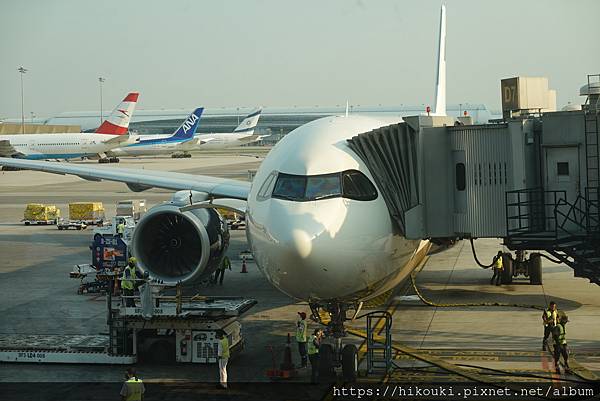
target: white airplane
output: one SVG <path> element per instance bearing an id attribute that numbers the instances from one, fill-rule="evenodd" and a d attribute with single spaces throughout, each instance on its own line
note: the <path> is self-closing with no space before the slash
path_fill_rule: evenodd
<path id="1" fill-rule="evenodd" d="M 260 117 L 261 110 L 252 113 L 245 117 L 244 119 L 234 131 L 230 133 L 213 133 L 195 134 L 197 127 L 197 123 L 193 130 L 184 131 L 183 127 L 192 124 L 190 120 L 196 111 L 204 109 L 197 109 L 183 124 L 175 133 L 170 136 L 158 135 L 146 135 L 140 136 L 140 142 L 124 147 L 116 148 L 107 153 L 110 156 L 135 156 L 150 155 L 173 154 L 181 154 L 185 157 L 192 157 L 188 152 L 207 149 L 219 149 L 236 146 L 260 140 L 263 136 L 254 135 L 254 131 Z M 198 114 L 196 124 L 200 119 L 201 113 Z"/>
<path id="2" fill-rule="evenodd" d="M 205 278 L 216 269 L 228 245 L 227 226 L 214 209 L 221 206 L 246 213 L 247 239 L 258 267 L 276 288 L 296 299 L 308 302 L 316 319 L 320 310 L 326 311 L 332 316 L 327 330 L 336 345 L 322 344 L 321 355 L 329 354 L 343 369 L 345 377 L 356 377 L 357 349 L 352 343 L 341 346 L 347 312 L 360 310 L 361 303 L 385 293 L 403 282 L 429 250 L 429 241 L 408 240 L 394 228 L 392 217 L 370 171 L 358 155 L 349 148 L 348 138 L 390 124 L 367 116 L 350 115 L 325 117 L 297 128 L 282 139 L 264 159 L 252 183 L 172 172 L 158 172 L 139 169 L 103 169 L 54 163 L 0 159 L 0 165 L 123 182 L 136 191 L 154 187 L 177 190 L 170 202 L 153 207 L 137 225 L 133 238 L 133 254 L 137 257 L 140 268 L 166 283 L 193 282 Z M 442 63 L 444 59 L 442 39 L 445 35 L 445 7 L 442 5 L 437 82 L 444 82 Z M 438 84 L 436 92 L 437 115 L 445 114 L 445 88 Z M 331 364 L 331 359 L 324 358 L 322 363 Z"/>
<path id="3" fill-rule="evenodd" d="M 52 159 L 67 159 L 85 157 L 94 157 L 105 158 L 105 152 L 113 148 L 128 143 L 132 143 L 137 139 L 127 134 L 130 120 L 136 105 L 139 94 L 131 91 L 94 133 L 33 134 L 5 135 L 0 135 L 0 156 L 33 160 Z"/>
<path id="4" fill-rule="evenodd" d="M 194 140 L 187 144 L 186 143 L 187 150 L 191 150 L 218 149 L 237 146 L 257 141 L 266 136 L 254 135 L 254 132 L 260 118 L 262 110 L 260 109 L 246 116 L 234 131 L 230 133 L 204 133 L 195 135 Z"/>

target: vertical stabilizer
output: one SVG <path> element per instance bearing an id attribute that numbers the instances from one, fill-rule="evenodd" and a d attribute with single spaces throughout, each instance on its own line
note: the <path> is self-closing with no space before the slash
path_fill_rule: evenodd
<path id="1" fill-rule="evenodd" d="M 446 8 L 445 3 L 441 5 L 438 45 L 438 55 L 435 100 L 435 104 L 434 115 L 446 115 Z"/>
<path id="2" fill-rule="evenodd" d="M 247 135 L 251 135 L 255 128 L 258 123 L 261 113 L 261 108 L 245 117 L 244 119 L 234 131 L 237 135 L 239 133 L 243 133 Z"/>
<path id="3" fill-rule="evenodd" d="M 200 108 L 195 109 L 193 113 L 189 116 L 173 134 L 170 139 L 179 140 L 188 140 L 193 138 L 195 134 L 199 124 L 204 108 L 200 106 Z"/>
<path id="4" fill-rule="evenodd" d="M 130 92 L 123 100 L 113 111 L 110 115 L 95 132 L 99 134 L 118 135 L 123 135 L 127 133 L 130 121 L 138 99 L 139 95 L 137 92 Z"/>

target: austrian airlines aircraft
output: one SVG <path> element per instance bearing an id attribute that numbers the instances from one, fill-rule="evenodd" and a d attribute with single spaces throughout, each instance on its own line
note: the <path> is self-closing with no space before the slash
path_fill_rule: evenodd
<path id="1" fill-rule="evenodd" d="M 381 193 L 365 163 L 348 145 L 348 140 L 355 136 L 390 124 L 370 117 L 349 115 L 326 117 L 301 126 L 284 137 L 264 159 L 252 183 L 189 174 L 131 169 L 103 169 L 55 163 L 0 159 L 0 165 L 92 178 L 124 182 L 135 191 L 156 187 L 178 190 L 170 202 L 153 207 L 139 222 L 133 236 L 133 253 L 137 258 L 140 268 L 166 283 L 191 283 L 209 276 L 218 266 L 227 247 L 229 237 L 225 224 L 214 208 L 225 207 L 246 213 L 247 238 L 257 265 L 273 285 L 291 297 L 308 302 L 315 318 L 319 318 L 319 309 L 328 312 L 331 318 L 327 331 L 335 340 L 335 346 L 327 344 L 321 346 L 321 373 L 333 369 L 332 364 L 341 365 L 346 378 L 356 378 L 357 348 L 351 344 L 341 345 L 347 312 L 353 310 L 357 313 L 362 303 L 392 289 L 406 279 L 429 249 L 428 241 L 408 240 L 395 229 L 392 218 Z M 439 42 L 437 83 L 445 83 L 444 64 L 445 9 L 442 5 Z M 435 104 L 441 107 L 435 114 L 445 114 L 445 88 L 438 84 Z"/>
<path id="2" fill-rule="evenodd" d="M 85 157 L 95 157 L 104 158 L 107 151 L 118 146 L 128 143 L 133 143 L 136 139 L 127 135 L 129 123 L 139 95 L 136 91 L 127 95 L 124 99 L 113 111 L 110 115 L 94 133 L 35 134 L 5 135 L 0 135 L 0 155 L 5 157 L 20 158 L 33 160 L 48 159 L 67 159 Z"/>

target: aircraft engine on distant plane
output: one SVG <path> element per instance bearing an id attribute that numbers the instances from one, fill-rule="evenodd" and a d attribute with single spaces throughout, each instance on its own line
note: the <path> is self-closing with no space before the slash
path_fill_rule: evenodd
<path id="1" fill-rule="evenodd" d="M 213 273 L 221 262 L 229 244 L 229 234 L 226 221 L 213 209 L 198 209 L 181 213 L 179 208 L 186 205 L 175 195 L 170 202 L 158 205 L 149 210 L 136 226 L 132 241 L 132 253 L 137 259 L 138 266 L 143 272 L 148 271 L 151 278 L 161 280 L 167 284 L 186 283 L 190 284 L 201 281 Z"/>

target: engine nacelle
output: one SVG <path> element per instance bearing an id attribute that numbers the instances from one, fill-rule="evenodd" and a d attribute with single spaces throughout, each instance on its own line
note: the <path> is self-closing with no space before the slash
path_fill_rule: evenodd
<path id="1" fill-rule="evenodd" d="M 221 262 L 229 244 L 229 234 L 226 222 L 214 209 L 198 209 L 182 213 L 178 210 L 183 204 L 174 196 L 171 202 L 155 206 L 148 211 L 138 223 L 133 234 L 132 245 L 132 253 L 137 259 L 138 268 L 144 272 L 148 271 L 151 278 L 161 280 L 166 284 L 189 283 L 198 282 L 212 274 Z"/>

